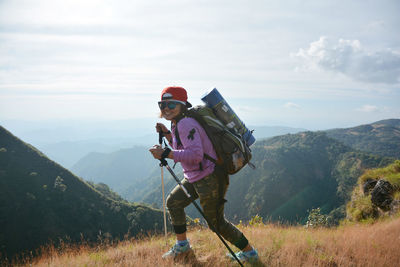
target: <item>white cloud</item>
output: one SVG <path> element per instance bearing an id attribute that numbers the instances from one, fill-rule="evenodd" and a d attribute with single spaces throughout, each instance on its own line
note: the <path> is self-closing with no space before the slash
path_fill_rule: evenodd
<path id="1" fill-rule="evenodd" d="M 309 49 L 300 49 L 294 56 L 303 59 L 306 68 L 318 68 L 324 70 L 341 73 L 356 80 L 367 82 L 376 83 L 396 84 L 400 82 L 400 52 L 389 49 L 382 49 L 377 51 L 371 52 L 363 48 L 359 40 L 348 40 L 340 39 L 335 43 L 330 40 L 326 37 L 320 37 L 320 40 L 310 43 Z"/>
<path id="2" fill-rule="evenodd" d="M 363 105 L 362 107 L 355 109 L 358 111 L 362 112 L 371 113 L 379 111 L 379 108 L 378 107 L 373 105 L 370 105 L 366 104 L 368 105 Z"/>
<path id="3" fill-rule="evenodd" d="M 300 109 L 301 107 L 301 106 L 292 102 L 287 102 L 284 106 L 285 108 L 292 109 Z"/>

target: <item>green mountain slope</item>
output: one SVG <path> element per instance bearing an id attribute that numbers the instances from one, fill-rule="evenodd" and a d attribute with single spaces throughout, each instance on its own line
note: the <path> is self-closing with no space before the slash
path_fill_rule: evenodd
<path id="1" fill-rule="evenodd" d="M 400 158 L 400 119 L 388 119 L 365 125 L 343 129 L 334 129 L 326 131 L 329 136 L 340 141 L 349 146 L 355 149 L 383 156 L 387 156 L 391 157 Z"/>
<path id="2" fill-rule="evenodd" d="M 345 203 L 348 199 L 353 186 L 364 169 L 388 164 L 392 159 L 384 158 L 359 152 L 355 152 L 349 147 L 335 140 L 328 137 L 322 132 L 305 132 L 300 134 L 279 136 L 257 143 L 253 148 L 253 162 L 257 169 L 253 170 L 248 168 L 231 177 L 231 185 L 226 198 L 231 202 L 226 212 L 229 217 L 247 219 L 256 214 L 274 221 L 278 220 L 292 222 L 304 221 L 309 210 L 316 207 L 321 207 L 322 211 L 326 213 L 332 211 Z"/>
<path id="3" fill-rule="evenodd" d="M 51 240 L 56 242 L 61 238 L 68 237 L 72 242 L 79 241 L 83 238 L 90 241 L 95 241 L 100 236 L 112 238 L 122 238 L 126 235 L 133 236 L 140 232 L 161 229 L 163 220 L 161 212 L 148 207 L 110 199 L 63 167 L 50 160 L 39 151 L 18 139 L 0 125 L 0 254 L 10 256 L 22 251 L 35 249 Z M 102 190 L 107 190 L 103 186 Z"/>

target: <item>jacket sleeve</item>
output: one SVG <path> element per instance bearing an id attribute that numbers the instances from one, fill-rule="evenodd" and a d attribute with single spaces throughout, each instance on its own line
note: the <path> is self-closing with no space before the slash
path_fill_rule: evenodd
<path id="1" fill-rule="evenodd" d="M 178 125 L 179 138 L 180 138 L 183 148 L 184 149 L 178 149 L 173 151 L 174 153 L 174 162 L 184 162 L 190 164 L 198 164 L 203 160 L 204 152 L 199 129 L 200 125 L 193 120 L 187 119 L 182 119 Z"/>

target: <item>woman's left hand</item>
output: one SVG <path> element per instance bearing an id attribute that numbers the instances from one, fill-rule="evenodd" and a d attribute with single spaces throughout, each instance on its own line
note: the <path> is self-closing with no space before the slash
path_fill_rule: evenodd
<path id="1" fill-rule="evenodd" d="M 152 153 L 153 157 L 156 159 L 161 159 L 161 155 L 163 154 L 164 150 L 160 145 L 154 145 L 153 147 L 149 149 L 150 153 Z"/>

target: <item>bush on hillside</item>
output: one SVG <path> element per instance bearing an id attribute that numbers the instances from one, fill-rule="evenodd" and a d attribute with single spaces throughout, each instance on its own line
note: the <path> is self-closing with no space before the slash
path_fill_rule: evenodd
<path id="1" fill-rule="evenodd" d="M 319 208 L 320 207 L 312 209 L 309 213 L 308 218 L 305 226 L 307 227 L 305 228 L 327 227 L 331 225 L 332 218 L 329 216 L 325 214 L 321 214 L 321 209 Z"/>

